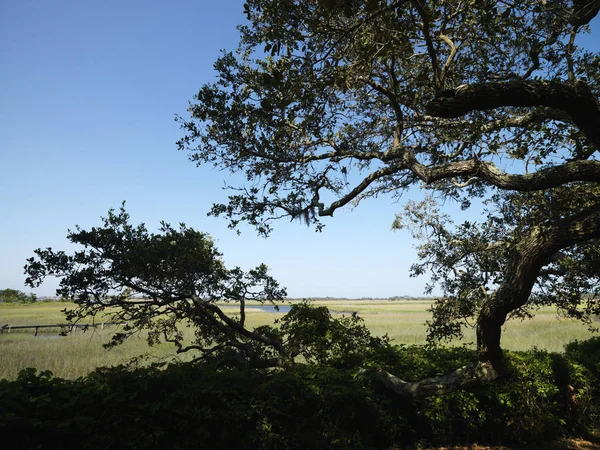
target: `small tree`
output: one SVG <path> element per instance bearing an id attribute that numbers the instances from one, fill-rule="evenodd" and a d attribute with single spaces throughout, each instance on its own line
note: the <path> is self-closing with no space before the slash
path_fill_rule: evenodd
<path id="1" fill-rule="evenodd" d="M 69 231 L 68 238 L 72 243 L 82 245 L 83 249 L 71 255 L 50 249 L 38 249 L 25 267 L 27 275 L 26 283 L 33 287 L 39 286 L 47 276 L 61 277 L 56 295 L 74 300 L 77 308 L 67 311 L 67 319 L 74 322 L 102 315 L 103 320 L 128 323 L 123 330 L 113 336 L 109 346 L 114 346 L 141 330 L 148 330 L 148 343 L 152 345 L 162 341 L 174 343 L 178 353 L 193 351 L 201 353 L 198 359 L 218 356 L 224 360 L 236 361 L 253 366 L 277 365 L 288 356 L 274 330 L 268 327 L 250 331 L 246 326 L 245 304 L 247 300 L 275 302 L 284 299 L 285 291 L 268 273 L 265 264 L 246 272 L 239 268 L 227 269 L 209 236 L 180 224 L 178 229 L 163 222 L 158 233 L 149 233 L 144 224 L 133 226 L 129 223 L 129 216 L 123 207 L 117 212 L 110 210 L 101 227 L 95 227 L 88 231 L 77 228 L 75 232 Z M 233 302 L 239 306 L 238 316 L 229 316 L 216 302 Z M 193 342 L 184 342 L 183 327 L 194 327 Z"/>
<path id="2" fill-rule="evenodd" d="M 103 321 L 127 322 L 122 332 L 115 333 L 107 347 L 118 345 L 130 336 L 143 330 L 148 332 L 147 342 L 152 345 L 165 341 L 174 344 L 178 353 L 193 351 L 198 354 L 195 359 L 211 361 L 221 366 L 265 368 L 293 364 L 296 357 L 301 356 L 308 362 L 323 362 L 340 360 L 339 355 L 332 354 L 331 348 L 342 348 L 347 358 L 356 358 L 357 354 L 375 345 L 385 345 L 387 341 L 371 337 L 368 331 L 357 317 L 332 318 L 327 308 L 314 308 L 304 303 L 297 305 L 281 320 L 281 329 L 270 326 L 260 326 L 251 330 L 246 325 L 246 301 L 251 300 L 276 304 L 285 298 L 285 291 L 268 273 L 264 264 L 246 272 L 237 267 L 228 270 L 209 236 L 181 224 L 177 229 L 163 222 L 158 233 L 149 233 L 144 225 L 132 226 L 123 205 L 118 212 L 110 210 L 101 227 L 95 227 L 88 231 L 78 228 L 67 235 L 70 241 L 84 248 L 70 255 L 50 249 L 38 249 L 25 267 L 28 285 L 38 287 L 48 275 L 59 277 L 60 283 L 56 295 L 73 300 L 77 306 L 72 310 L 65 311 L 70 322 L 93 319 L 100 315 Z M 222 307 L 223 302 L 237 306 L 237 314 L 232 314 Z M 183 330 L 187 326 L 193 330 L 193 339 L 186 341 Z"/>
<path id="3" fill-rule="evenodd" d="M 186 134 L 178 144 L 199 164 L 208 163 L 233 172 L 244 172 L 249 181 L 230 196 L 227 204 L 214 205 L 211 214 L 228 216 L 232 227 L 245 220 L 263 234 L 269 234 L 274 218 L 298 218 L 321 229 L 323 219 L 349 204 L 382 194 L 398 196 L 415 185 L 432 192 L 427 202 L 408 204 L 408 212 L 396 221 L 396 227 L 408 226 L 424 241 L 414 274 L 430 272 L 444 294 L 434 306 L 430 330 L 432 339 L 455 336 L 469 323 L 476 323 L 480 364 L 454 372 L 451 377 L 422 384 L 407 384 L 388 376 L 389 385 L 404 395 L 445 392 L 473 379 L 494 379 L 503 369 L 501 329 L 509 315 L 526 315 L 540 305 L 555 304 L 565 313 L 586 320 L 599 312 L 600 282 L 600 163 L 596 156 L 600 146 L 600 57 L 597 52 L 578 47 L 577 40 L 600 9 L 599 0 L 498 2 L 489 0 L 458 1 L 396 0 L 247 0 L 244 7 L 249 23 L 242 27 L 238 53 L 226 53 L 216 61 L 217 82 L 202 87 L 190 108 L 191 119 L 179 119 Z M 467 209 L 474 198 L 487 202 L 487 216 L 481 222 L 452 225 L 435 206 L 436 199 L 452 199 Z"/>

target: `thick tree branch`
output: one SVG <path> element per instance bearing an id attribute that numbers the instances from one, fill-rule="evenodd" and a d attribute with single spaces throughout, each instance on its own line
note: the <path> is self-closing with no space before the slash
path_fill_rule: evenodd
<path id="1" fill-rule="evenodd" d="M 464 366 L 448 374 L 437 377 L 428 378 L 415 382 L 406 382 L 395 376 L 386 372 L 380 372 L 379 377 L 385 386 L 400 396 L 414 399 L 427 397 L 437 395 L 444 395 L 469 386 L 476 383 L 492 381 L 498 378 L 499 374 L 489 362 L 480 362 L 479 364 Z"/>
<path id="2" fill-rule="evenodd" d="M 600 238 L 600 204 L 596 204 L 588 208 L 582 210 L 573 216 L 561 219 L 551 228 L 552 238 L 561 244 L 558 250 L 596 238 Z M 554 252 L 547 257 L 550 257 L 557 252 Z"/>
<path id="3" fill-rule="evenodd" d="M 571 161 L 558 166 L 551 167 L 527 174 L 508 174 L 502 171 L 492 163 L 475 159 L 455 162 L 429 167 L 419 163 L 411 149 L 403 149 L 403 162 L 398 165 L 391 165 L 380 169 L 366 176 L 355 188 L 338 200 L 333 202 L 327 207 L 317 201 L 311 206 L 318 207 L 319 216 L 332 216 L 335 210 L 344 206 L 356 198 L 363 192 L 375 181 L 402 171 L 409 171 L 425 183 L 429 184 L 448 179 L 452 180 L 458 177 L 470 177 L 467 186 L 478 180 L 488 183 L 501 189 L 529 192 L 553 188 L 572 182 L 583 181 L 600 183 L 600 161 Z M 384 159 L 393 161 L 399 158 L 398 153 L 392 153 Z"/>
<path id="4" fill-rule="evenodd" d="M 587 24 L 597 15 L 600 10 L 600 0 L 574 0 L 574 7 L 570 21 L 571 24 L 578 27 Z"/>
<path id="5" fill-rule="evenodd" d="M 576 181 L 584 181 L 600 183 L 600 161 L 572 161 L 556 166 L 545 168 L 529 174 L 509 174 L 502 171 L 492 163 L 475 159 L 466 160 L 428 167 L 418 162 L 412 152 L 406 152 L 405 157 L 405 166 L 426 183 L 430 184 L 441 180 L 455 178 L 460 176 L 477 177 L 486 182 L 501 189 L 514 190 L 525 192 L 530 192 L 552 188 Z"/>
<path id="6" fill-rule="evenodd" d="M 564 111 L 590 141 L 596 149 L 600 149 L 600 104 L 587 85 L 582 80 L 574 84 L 555 81 L 529 80 L 514 80 L 506 82 L 497 82 L 469 85 L 463 85 L 456 89 L 445 91 L 426 106 L 429 115 L 446 118 L 456 118 L 476 110 L 491 110 L 503 107 L 547 107 Z"/>

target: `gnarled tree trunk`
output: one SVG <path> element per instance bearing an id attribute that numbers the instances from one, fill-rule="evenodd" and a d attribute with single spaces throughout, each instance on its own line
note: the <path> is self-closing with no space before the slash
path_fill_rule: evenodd
<path id="1" fill-rule="evenodd" d="M 413 398 L 420 398 L 435 395 L 442 395 L 468 386 L 476 382 L 491 381 L 501 376 L 504 370 L 503 354 L 500 343 L 502 327 L 509 313 L 525 305 L 531 295 L 534 285 L 542 267 L 560 250 L 591 239 L 600 237 L 600 206 L 595 206 L 570 217 L 534 227 L 515 244 L 513 254 L 506 266 L 504 280 L 496 292 L 491 294 L 481 309 L 477 321 L 477 348 L 479 356 L 479 363 L 463 367 L 445 375 L 413 382 L 406 382 L 386 372 L 380 372 L 381 380 L 386 386 L 401 396 Z"/>

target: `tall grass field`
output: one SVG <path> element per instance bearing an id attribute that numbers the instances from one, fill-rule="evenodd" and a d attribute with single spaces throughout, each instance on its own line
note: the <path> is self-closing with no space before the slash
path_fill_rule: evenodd
<path id="1" fill-rule="evenodd" d="M 0 336 L 0 378 L 15 379 L 22 369 L 31 367 L 41 370 L 49 370 L 60 378 L 75 379 L 85 375 L 100 366 L 110 366 L 128 363 L 139 364 L 190 359 L 192 355 L 175 355 L 172 344 L 163 344 L 151 347 L 147 345 L 143 332 L 110 351 L 101 345 L 108 342 L 112 334 L 119 330 L 118 325 L 103 329 L 76 330 L 65 336 L 59 336 L 60 329 L 40 329 L 36 337 L 33 329 L 4 331 Z M 332 312 L 345 313 L 357 312 L 373 334 L 381 336 L 387 334 L 395 344 L 424 344 L 426 335 L 425 321 L 430 317 L 429 309 L 431 302 L 427 300 L 319 300 L 314 303 L 319 306 L 327 306 Z M 554 352 L 561 352 L 565 344 L 575 340 L 586 340 L 593 335 L 584 324 L 573 320 L 558 318 L 554 308 L 546 308 L 539 311 L 533 319 L 523 321 L 517 320 L 508 321 L 503 330 L 502 343 L 504 348 L 512 350 L 526 350 L 534 347 Z M 73 304 L 60 302 L 39 302 L 26 305 L 0 304 L 0 327 L 6 324 L 11 326 L 55 324 L 66 323 L 62 309 L 75 307 Z M 247 326 L 252 327 L 272 323 L 284 314 L 249 308 L 247 312 Z M 463 341 L 455 341 L 450 344 L 474 346 L 474 330 L 468 330 Z M 191 337 L 193 331 L 185 330 Z"/>

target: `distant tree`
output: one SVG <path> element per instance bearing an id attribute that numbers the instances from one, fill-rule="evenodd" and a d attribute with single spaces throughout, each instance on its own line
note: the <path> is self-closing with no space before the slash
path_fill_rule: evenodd
<path id="1" fill-rule="evenodd" d="M 50 249 L 38 249 L 25 267 L 28 286 L 37 287 L 49 276 L 61 278 L 57 296 L 74 300 L 77 308 L 66 311 L 68 320 L 73 323 L 102 316 L 102 321 L 127 322 L 122 331 L 114 334 L 108 347 L 112 347 L 143 330 L 148 332 L 147 341 L 151 345 L 163 342 L 173 343 L 178 353 L 195 352 L 195 359 L 209 361 L 221 366 L 265 368 L 292 364 L 299 355 L 306 361 L 322 362 L 335 359 L 331 349 L 341 349 L 348 358 L 369 347 L 386 344 L 385 340 L 372 338 L 358 317 L 332 318 L 327 308 L 315 308 L 303 303 L 294 306 L 288 315 L 281 319 L 281 329 L 269 325 L 249 329 L 246 322 L 246 301 L 251 300 L 276 304 L 286 296 L 285 291 L 268 273 L 264 264 L 246 272 L 237 267 L 228 270 L 209 236 L 181 224 L 177 229 L 163 222 L 158 233 L 149 233 L 144 224 L 132 226 L 123 205 L 119 211 L 110 210 L 101 227 L 94 227 L 88 231 L 78 228 L 68 234 L 68 240 L 82 248 L 72 254 Z M 194 334 L 191 338 L 183 333 L 185 328 L 191 328 Z M 222 307 L 225 302 L 238 308 L 229 310 Z"/>
<path id="2" fill-rule="evenodd" d="M 489 0 L 296 0 L 292 1 L 246 0 L 244 8 L 249 24 L 240 27 L 241 39 L 237 53 L 225 53 L 216 62 L 217 82 L 202 86 L 190 108 L 191 119 L 179 118 L 185 134 L 178 147 L 189 152 L 193 161 L 244 174 L 248 183 L 234 188 L 227 204 L 214 205 L 210 214 L 228 216 L 232 228 L 245 221 L 267 236 L 275 218 L 299 219 L 322 230 L 322 220 L 341 208 L 381 194 L 397 196 L 416 186 L 431 193 L 426 201 L 407 204 L 407 211 L 396 219 L 395 227 L 409 227 L 421 241 L 420 262 L 413 267 L 413 274 L 432 273 L 432 282 L 444 292 L 434 306 L 429 337 L 434 340 L 456 336 L 469 323 L 475 323 L 480 363 L 462 368 L 444 378 L 411 384 L 386 375 L 388 385 L 405 396 L 445 392 L 477 379 L 492 380 L 502 373 L 501 327 L 511 315 L 526 316 L 541 305 L 556 304 L 562 313 L 588 321 L 600 311 L 600 162 L 597 157 L 600 146 L 600 56 L 597 50 L 578 47 L 578 39 L 600 8 L 599 0 L 498 2 Z M 475 199 L 487 206 L 481 221 L 454 224 L 439 211 L 438 202 L 452 199 L 467 209 Z"/>
<path id="3" fill-rule="evenodd" d="M 21 291 L 13 289 L 9 289 L 0 290 L 0 303 L 32 303 L 37 300 L 37 296 L 33 293 L 27 294 Z"/>

